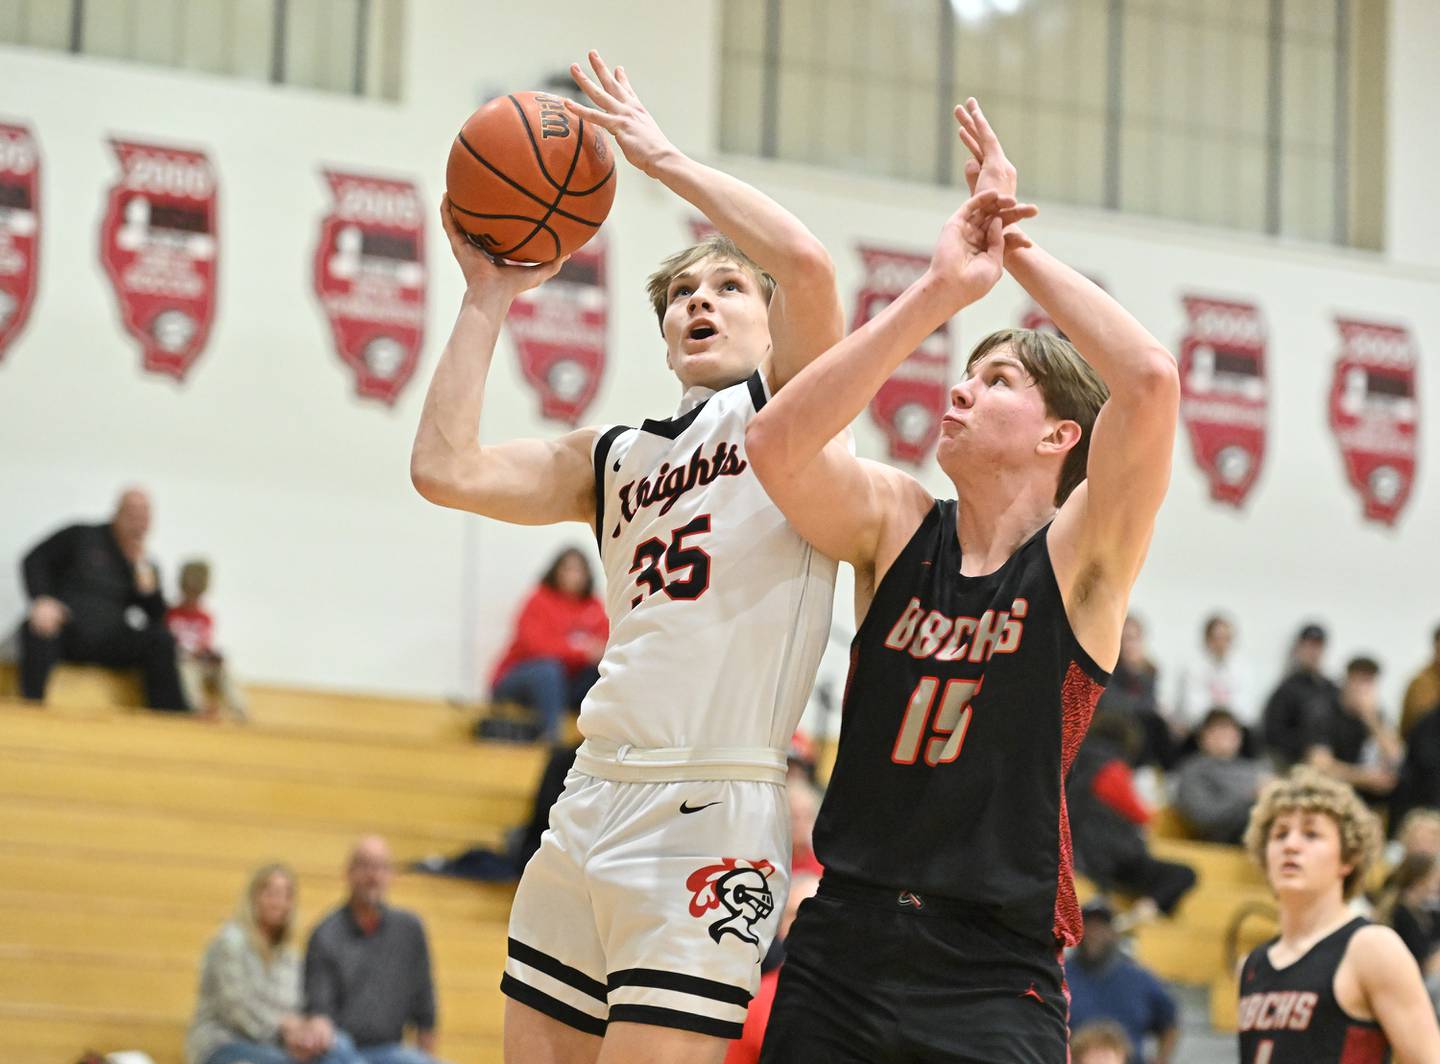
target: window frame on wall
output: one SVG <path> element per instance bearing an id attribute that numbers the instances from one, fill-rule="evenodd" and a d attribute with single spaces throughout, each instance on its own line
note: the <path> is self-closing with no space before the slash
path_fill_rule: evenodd
<path id="1" fill-rule="evenodd" d="M 0 0 L 0 42 L 108 59 L 114 59 L 381 100 L 398 101 L 401 93 L 401 56 L 405 0 Z M 191 29 L 197 22 L 212 31 L 209 36 Z"/>
<path id="2" fill-rule="evenodd" d="M 1384 68 L 1388 0 L 898 0 L 842 0 L 844 12 L 829 6 L 805 24 L 803 16 L 818 0 L 726 0 L 720 17 L 721 83 L 720 146 L 726 151 L 948 186 L 963 184 L 964 151 L 955 138 L 952 107 L 970 93 L 996 103 L 987 107 L 1024 175 L 1031 198 L 1123 211 L 1295 240 L 1378 249 L 1382 243 L 1384 94 L 1372 91 Z M 933 2 L 934 49 L 929 58 L 896 55 L 897 68 L 911 60 L 912 97 L 890 102 L 890 130 L 877 123 L 861 139 L 909 136 L 905 153 L 876 146 L 867 157 L 846 159 L 815 135 L 816 128 L 840 135 L 835 115 L 864 123 L 852 101 L 864 97 L 865 77 L 859 63 L 832 47 L 817 73 L 815 40 L 841 23 L 840 40 L 888 43 L 887 21 Z M 1063 16 L 1084 47 L 1014 35 Z M 839 72 L 855 79 L 848 107 L 826 102 Z M 1064 60 L 1080 88 L 1067 98 L 1048 64 Z M 1012 53 L 1007 70 L 986 51 L 1004 47 Z M 1067 173 L 1065 152 L 1080 165 Z M 1048 154 L 1049 166 L 1031 164 Z"/>

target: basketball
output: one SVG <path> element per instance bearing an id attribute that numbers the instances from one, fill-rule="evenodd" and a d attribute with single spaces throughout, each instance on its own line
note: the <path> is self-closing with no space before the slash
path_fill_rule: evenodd
<path id="1" fill-rule="evenodd" d="M 615 195 L 615 162 L 605 131 L 564 109 L 562 97 L 542 92 L 517 92 L 487 102 L 467 119 L 451 146 L 445 181 L 454 220 L 471 241 L 494 257 L 525 263 L 545 263 L 575 251 L 591 238 L 608 215 Z"/>

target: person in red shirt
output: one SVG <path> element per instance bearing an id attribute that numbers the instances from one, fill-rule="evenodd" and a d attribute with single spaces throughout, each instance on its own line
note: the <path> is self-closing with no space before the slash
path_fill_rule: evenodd
<path id="1" fill-rule="evenodd" d="M 518 613 L 511 643 L 493 673 L 491 687 L 494 700 L 518 702 L 536 710 L 541 718 L 544 741 L 557 742 L 563 713 L 577 708 L 598 677 L 598 666 L 608 635 L 608 621 L 603 604 L 595 595 L 593 574 L 587 559 L 577 547 L 564 549 L 554 560 Z"/>
<path id="2" fill-rule="evenodd" d="M 182 566 L 179 579 L 181 595 L 180 602 L 166 612 L 166 624 L 177 644 L 180 677 L 190 704 L 200 715 L 216 720 L 222 712 L 239 721 L 247 719 L 244 699 L 225 665 L 225 661 L 214 645 L 214 618 L 201 602 L 209 587 L 210 571 L 208 563 L 193 559 Z"/>

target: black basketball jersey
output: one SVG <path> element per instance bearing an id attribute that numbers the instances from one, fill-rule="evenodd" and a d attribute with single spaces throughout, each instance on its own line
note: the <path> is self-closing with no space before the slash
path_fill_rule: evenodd
<path id="1" fill-rule="evenodd" d="M 1376 1022 L 1356 1019 L 1344 1012 L 1333 994 L 1334 978 L 1352 935 L 1370 922 L 1359 916 L 1320 941 L 1295 962 L 1277 971 L 1270 962 L 1268 952 L 1278 938 L 1254 949 L 1247 958 L 1241 971 L 1238 1025 L 1241 1064 L 1382 1064 L 1389 1059 L 1389 1046 L 1382 1029 Z"/>
<path id="2" fill-rule="evenodd" d="M 1070 627 L 1047 548 L 1048 524 L 1029 539 L 994 574 L 962 577 L 955 501 L 937 501 L 883 579 L 853 642 L 836 766 L 814 832 L 816 854 L 828 873 L 975 905 L 1036 942 L 1074 944 L 1082 928 L 1074 888 L 1064 781 L 1108 676 L 1080 647 Z"/>

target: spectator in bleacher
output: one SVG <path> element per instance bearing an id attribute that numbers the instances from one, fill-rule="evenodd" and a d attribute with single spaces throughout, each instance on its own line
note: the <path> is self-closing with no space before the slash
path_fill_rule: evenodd
<path id="1" fill-rule="evenodd" d="M 116 668 L 139 667 L 143 672 L 147 706 L 160 710 L 189 711 L 178 676 L 175 641 L 164 624 L 165 605 L 155 564 L 144 555 L 151 519 L 151 503 L 145 491 L 131 487 L 122 494 L 110 522 L 95 525 L 77 524 L 61 529 L 32 549 L 22 561 L 23 581 L 30 603 L 20 634 L 20 676 L 22 697 L 42 702 L 51 671 L 58 661 L 86 662 Z"/>
<path id="2" fill-rule="evenodd" d="M 166 624 L 178 644 L 180 676 L 190 705 L 204 716 L 214 719 L 223 714 L 239 721 L 246 720 L 245 699 L 235 684 L 223 657 L 214 646 L 214 618 L 201 601 L 209 588 L 210 568 L 207 562 L 192 559 L 182 566 L 179 579 L 181 601 L 166 612 Z"/>
<path id="3" fill-rule="evenodd" d="M 1204 621 L 1201 651 L 1197 659 L 1184 666 L 1179 672 L 1173 714 L 1188 729 L 1193 728 L 1199 717 L 1213 707 L 1224 706 L 1232 712 L 1243 727 L 1253 727 L 1258 721 L 1258 702 L 1249 672 L 1233 652 L 1235 634 L 1232 620 L 1221 614 L 1213 614 Z"/>
<path id="4" fill-rule="evenodd" d="M 186 1064 L 354 1064 L 358 1059 L 348 1038 L 322 1017 L 306 1016 L 301 1011 L 300 960 L 292 942 L 296 899 L 296 878 L 285 865 L 273 864 L 261 868 L 252 875 L 234 916 L 210 942 L 203 959 L 198 1002 L 186 1041 Z"/>
<path id="5" fill-rule="evenodd" d="M 1175 806 L 1185 822 L 1198 837 L 1207 841 L 1238 844 L 1243 837 L 1250 810 L 1261 788 L 1271 775 L 1267 765 L 1259 760 L 1242 756 L 1243 733 L 1239 721 L 1227 708 L 1215 707 L 1208 712 L 1197 729 L 1197 752 L 1184 760 L 1177 769 Z"/>
<path id="6" fill-rule="evenodd" d="M 1394 867 L 1407 856 L 1418 854 L 1440 859 L 1440 810 L 1433 808 L 1417 808 L 1411 810 L 1401 819 L 1396 819 L 1395 839 L 1385 856 L 1387 865 Z"/>
<path id="7" fill-rule="evenodd" d="M 1421 719 L 1440 707 L 1440 625 L 1432 633 L 1432 660 L 1414 675 L 1407 686 L 1402 705 L 1400 731 L 1402 738 L 1407 739 L 1413 729 Z"/>
<path id="8" fill-rule="evenodd" d="M 436 1041 L 437 1012 L 428 941 L 423 925 L 415 914 L 387 905 L 386 896 L 394 871 L 388 844 L 379 836 L 366 836 L 356 843 L 345 870 L 350 893 L 346 903 L 326 916 L 311 933 L 304 964 L 305 1001 L 310 1013 L 328 1018 L 337 1029 L 348 1034 L 365 1064 L 433 1064 Z M 414 1046 L 404 1043 L 407 1028 L 414 1033 Z"/>
<path id="9" fill-rule="evenodd" d="M 1123 624 L 1118 660 L 1109 683 L 1101 694 L 1097 707 L 1099 711 L 1127 716 L 1135 722 L 1140 740 L 1135 750 L 1133 763 L 1136 767 L 1153 765 L 1166 770 L 1173 764 L 1175 745 L 1170 726 L 1163 715 L 1157 698 L 1158 670 L 1148 653 L 1143 622 L 1132 613 Z"/>
<path id="10" fill-rule="evenodd" d="M 1300 630 L 1292 650 L 1290 671 L 1268 698 L 1263 716 L 1264 746 L 1282 771 L 1305 760 L 1315 735 L 1324 733 L 1325 724 L 1338 708 L 1339 689 L 1322 671 L 1327 638 L 1325 630 L 1317 624 L 1308 623 Z"/>
<path id="11" fill-rule="evenodd" d="M 562 551 L 554 560 L 518 613 L 511 643 L 497 665 L 490 684 L 494 700 L 518 702 L 537 711 L 541 719 L 543 740 L 557 742 L 564 714 L 577 708 L 598 677 L 598 666 L 608 635 L 608 621 L 603 603 L 594 594 L 594 577 L 584 552 L 572 546 Z"/>
<path id="12" fill-rule="evenodd" d="M 1112 907 L 1104 898 L 1095 898 L 1083 906 L 1084 930 L 1082 941 L 1066 956 L 1065 977 L 1070 993 L 1070 1026 L 1076 1032 L 1095 1021 L 1109 1020 L 1118 1024 L 1129 1038 L 1132 1060 L 1169 1064 L 1179 1038 L 1177 1003 L 1159 978 L 1124 952 Z M 1154 1051 L 1146 1056 L 1142 1050 L 1148 1039 L 1154 1038 Z"/>
<path id="13" fill-rule="evenodd" d="M 1405 857 L 1387 878 L 1376 899 L 1374 910 L 1374 919 L 1393 928 L 1408 948 L 1426 975 L 1440 972 L 1440 887 L 1440 860 L 1431 855 L 1413 854 Z"/>
<path id="14" fill-rule="evenodd" d="M 1397 733 L 1385 720 L 1379 702 L 1378 679 L 1380 668 L 1375 659 L 1360 656 L 1347 663 L 1345 679 L 1337 701 L 1312 737 L 1306 762 L 1324 773 L 1349 784 L 1367 800 L 1376 801 L 1388 798 L 1395 788 L 1404 753 L 1403 745 Z"/>
<path id="15" fill-rule="evenodd" d="M 1153 815 L 1136 791 L 1126 752 L 1135 741 L 1132 723 L 1123 717 L 1097 714 L 1074 760 L 1066 791 L 1076 869 L 1105 889 L 1139 896 L 1125 917 L 1132 923 L 1144 922 L 1162 913 L 1168 916 L 1197 881 L 1195 872 L 1188 865 L 1156 859 L 1150 852 L 1143 829 Z"/>
<path id="16" fill-rule="evenodd" d="M 1394 789 L 1390 795 L 1389 812 L 1391 829 L 1401 824 L 1414 812 L 1440 809 L 1440 712 L 1425 715 L 1410 732 Z"/>
<path id="17" fill-rule="evenodd" d="M 1128 1064 L 1132 1052 L 1129 1039 L 1124 1028 L 1112 1020 L 1095 1020 L 1074 1031 L 1070 1040 L 1070 1052 L 1071 1064 Z"/>

